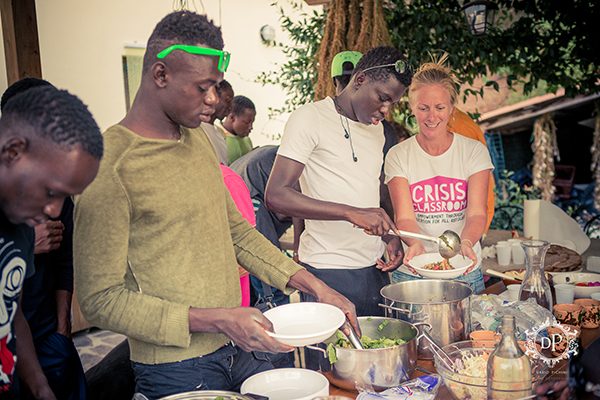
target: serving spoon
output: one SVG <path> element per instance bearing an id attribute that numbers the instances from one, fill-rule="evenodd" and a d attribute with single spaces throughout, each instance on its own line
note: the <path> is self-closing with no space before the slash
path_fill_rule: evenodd
<path id="1" fill-rule="evenodd" d="M 356 331 L 352 325 L 348 322 L 344 323 L 348 329 L 347 330 L 348 333 L 344 332 L 352 346 L 356 349 L 362 350 L 364 348 Z"/>
<path id="2" fill-rule="evenodd" d="M 400 237 L 406 237 L 428 241 L 437 243 L 439 254 L 444 258 L 448 259 L 453 257 L 459 253 L 460 251 L 461 240 L 458 234 L 451 230 L 446 230 L 438 237 L 400 230 L 390 230 L 389 233 Z"/>

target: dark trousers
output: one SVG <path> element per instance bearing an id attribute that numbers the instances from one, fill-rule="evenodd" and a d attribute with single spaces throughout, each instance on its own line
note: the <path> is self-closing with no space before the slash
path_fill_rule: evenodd
<path id="1" fill-rule="evenodd" d="M 252 299 L 251 304 L 256 304 L 254 303 L 265 301 L 266 294 L 263 285 L 266 285 L 256 277 L 252 275 L 250 275 L 251 288 L 252 292 Z M 273 297 L 271 301 L 277 306 L 287 304 L 290 302 L 289 296 L 285 295 L 282 291 L 274 287 L 270 287 L 271 293 Z"/>
<path id="2" fill-rule="evenodd" d="M 272 307 L 288 304 L 290 302 L 289 297 L 279 290 L 264 283 L 254 276 L 251 276 L 251 281 L 255 296 L 253 297 L 256 299 L 252 304 L 262 312 L 264 312 Z M 269 354 L 270 360 L 275 368 L 294 368 L 294 352 L 289 353 L 283 353 Z"/>
<path id="3" fill-rule="evenodd" d="M 373 266 L 357 269 L 320 269 L 314 268 L 307 264 L 301 263 L 306 269 L 329 286 L 348 298 L 356 307 L 357 316 L 385 316 L 385 310 L 377 305 L 384 302 L 379 292 L 382 288 L 390 283 L 389 274 L 380 270 Z M 328 360 L 324 358 L 322 353 L 306 348 L 305 352 L 306 368 L 313 370 L 320 370 L 327 371 L 330 369 Z M 313 296 L 301 292 L 301 301 L 317 301 Z"/>
<path id="4" fill-rule="evenodd" d="M 56 332 L 34 342 L 38 360 L 52 390 L 58 400 L 83 400 L 87 398 L 87 393 L 85 376 L 81 362 L 77 351 L 71 339 Z M 24 387 L 22 381 L 20 381 L 18 387 L 12 388 L 19 392 L 17 397 L 23 399 L 31 399 L 33 398 Z"/>
<path id="5" fill-rule="evenodd" d="M 241 385 L 245 379 L 257 373 L 272 369 L 273 367 L 266 353 L 256 352 L 246 352 L 233 345 L 229 344 L 212 353 L 203 356 L 176 362 L 157 364 L 145 364 L 132 362 L 136 383 L 136 392 L 143 394 L 150 399 L 154 399 L 177 393 L 199 390 L 225 390 L 239 392 Z"/>

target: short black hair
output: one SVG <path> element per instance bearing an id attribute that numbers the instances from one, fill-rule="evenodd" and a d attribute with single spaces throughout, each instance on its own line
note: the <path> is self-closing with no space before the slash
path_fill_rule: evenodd
<path id="1" fill-rule="evenodd" d="M 218 84 L 217 89 L 218 93 L 220 94 L 226 91 L 230 91 L 232 93 L 234 92 L 232 87 L 230 83 L 226 80 L 223 80 Z"/>
<path id="2" fill-rule="evenodd" d="M 250 109 L 256 111 L 254 103 L 248 98 L 244 96 L 238 95 L 233 98 L 232 105 L 232 109 L 231 113 L 237 116 L 241 115 L 246 109 Z"/>
<path id="3" fill-rule="evenodd" d="M 408 66 L 408 62 L 401 51 L 395 48 L 387 46 L 381 46 L 369 50 L 358 62 L 353 72 L 353 76 L 369 68 L 389 64 L 393 64 L 398 60 L 404 60 Z M 406 87 L 410 85 L 413 74 L 412 68 L 409 67 L 404 73 L 400 74 L 392 67 L 387 67 L 383 68 L 375 68 L 365 72 L 365 74 L 374 80 L 386 80 L 391 76 L 393 76 Z"/>
<path id="4" fill-rule="evenodd" d="M 165 16 L 162 20 L 158 22 L 148 40 L 143 62 L 143 70 L 145 71 L 157 60 L 156 55 L 170 45 L 175 44 L 195 45 L 202 44 L 215 49 L 222 50 L 224 46 L 221 29 L 205 16 L 191 11 L 184 10 L 171 13 Z"/>
<path id="5" fill-rule="evenodd" d="M 60 90 L 52 86 L 46 85 L 32 88 L 16 95 L 7 102 L 2 112 L 0 123 L 11 125 L 22 124 L 30 126 L 35 134 L 51 141 L 62 147 L 69 149 L 77 145 L 81 145 L 82 149 L 97 159 L 101 159 L 103 152 L 103 142 L 99 127 L 85 104 L 77 97 L 64 90 Z"/>
<path id="6" fill-rule="evenodd" d="M 51 83 L 43 79 L 36 78 L 32 77 L 27 77 L 13 83 L 13 84 L 8 87 L 2 95 L 0 102 L 0 111 L 3 111 L 6 104 L 10 99 L 16 95 L 25 91 L 32 88 L 42 86 L 53 86 Z"/>

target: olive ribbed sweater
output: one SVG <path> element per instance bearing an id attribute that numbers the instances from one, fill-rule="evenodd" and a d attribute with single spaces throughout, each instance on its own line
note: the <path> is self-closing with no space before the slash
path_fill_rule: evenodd
<path id="1" fill-rule="evenodd" d="M 188 308 L 237 307 L 240 303 L 240 292 L 236 258 L 248 271 L 277 288 L 284 289 L 291 276 L 301 268 L 275 248 L 240 216 L 226 189 L 213 151 L 206 135 L 182 129 L 181 142 L 144 138 L 120 125 L 114 125 L 104 134 L 105 152 L 97 178 L 76 201 L 74 247 L 75 280 L 77 293 L 84 315 L 94 325 L 128 335 L 132 361 L 150 364 L 178 361 L 210 353 L 227 343 L 229 339 L 221 334 L 189 332 Z"/>

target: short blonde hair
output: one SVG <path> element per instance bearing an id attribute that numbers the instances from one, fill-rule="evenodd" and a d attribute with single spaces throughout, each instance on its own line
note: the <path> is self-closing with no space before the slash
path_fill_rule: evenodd
<path id="1" fill-rule="evenodd" d="M 444 53 L 439 57 L 430 54 L 431 62 L 424 63 L 418 68 L 413 77 L 412 82 L 409 88 L 408 95 L 410 104 L 414 104 L 416 91 L 425 85 L 437 84 L 446 88 L 450 96 L 452 105 L 456 104 L 458 96 L 458 91 L 457 86 L 459 82 L 452 70 L 446 63 L 448 58 L 448 53 Z"/>

